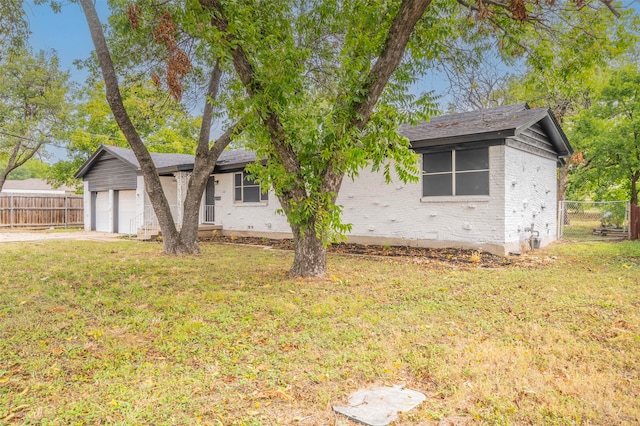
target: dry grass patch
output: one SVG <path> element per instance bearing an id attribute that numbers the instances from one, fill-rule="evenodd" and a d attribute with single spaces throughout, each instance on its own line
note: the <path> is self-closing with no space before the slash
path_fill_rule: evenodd
<path id="1" fill-rule="evenodd" d="M 11 424 L 74 424 L 349 425 L 348 421 L 333 414 L 331 405 L 344 403 L 349 394 L 363 387 L 402 383 L 428 395 L 428 401 L 403 417 L 398 425 L 437 424 L 442 421 L 475 424 L 634 424 L 640 422 L 640 300 L 638 284 L 640 246 L 636 243 L 560 244 L 539 255 L 558 257 L 554 262 L 534 262 L 492 270 L 473 266 L 450 268 L 445 264 L 330 255 L 327 280 L 290 279 L 286 274 L 292 258 L 291 252 L 205 243 L 201 257 L 176 258 L 159 255 L 159 245 L 129 241 L 105 244 L 90 242 L 55 241 L 26 244 L 6 244 L 0 247 L 0 402 L 0 422 Z"/>

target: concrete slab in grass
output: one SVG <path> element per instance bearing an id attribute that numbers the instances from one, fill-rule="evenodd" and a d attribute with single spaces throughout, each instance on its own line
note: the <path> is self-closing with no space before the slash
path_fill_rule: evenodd
<path id="1" fill-rule="evenodd" d="M 371 426 L 386 426 L 398 418 L 398 412 L 406 412 L 416 407 L 426 399 L 425 395 L 419 392 L 413 390 L 405 389 L 401 386 L 396 385 L 392 387 L 382 387 L 370 390 L 361 390 L 353 394 L 349 399 L 349 405 L 345 406 L 333 406 L 334 411 L 343 415 L 352 420 Z"/>

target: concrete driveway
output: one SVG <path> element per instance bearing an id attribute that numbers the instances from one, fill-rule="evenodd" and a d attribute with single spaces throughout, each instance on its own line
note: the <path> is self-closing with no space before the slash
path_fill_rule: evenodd
<path id="1" fill-rule="evenodd" d="M 123 235 L 102 232 L 78 230 L 79 231 L 45 230 L 31 231 L 13 230 L 0 230 L 0 243 L 9 242 L 24 242 L 33 241 L 56 240 L 80 240 L 103 241 L 119 241 Z"/>

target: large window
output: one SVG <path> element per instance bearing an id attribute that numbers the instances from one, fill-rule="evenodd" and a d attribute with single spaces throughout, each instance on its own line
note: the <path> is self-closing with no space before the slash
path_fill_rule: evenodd
<path id="1" fill-rule="evenodd" d="M 259 202 L 268 200 L 268 194 L 261 192 L 260 184 L 255 182 L 249 178 L 246 173 L 242 172 L 234 174 L 234 201 L 239 202 Z"/>
<path id="2" fill-rule="evenodd" d="M 423 196 L 427 197 L 436 196 L 489 195 L 489 162 L 488 147 L 472 149 L 456 150 L 423 154 Z"/>

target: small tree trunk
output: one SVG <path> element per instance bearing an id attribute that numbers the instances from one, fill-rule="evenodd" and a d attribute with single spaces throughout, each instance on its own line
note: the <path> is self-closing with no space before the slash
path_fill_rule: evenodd
<path id="1" fill-rule="evenodd" d="M 9 172 L 6 170 L 2 173 L 0 173 L 0 191 L 1 191 L 5 182 Z"/>
<path id="2" fill-rule="evenodd" d="M 570 166 L 569 162 L 568 162 L 559 167 L 558 181 L 557 192 L 557 201 L 565 201 L 568 183 L 568 178 L 570 170 Z"/>
<path id="3" fill-rule="evenodd" d="M 200 254 L 200 249 L 197 240 L 198 239 L 199 217 L 199 211 L 201 199 L 203 193 L 211 171 L 208 169 L 213 167 L 203 167 L 194 167 L 193 173 L 190 179 L 188 188 L 187 195 L 184 201 L 184 209 L 182 227 L 179 234 L 182 246 L 187 249 L 189 254 Z"/>
<path id="4" fill-rule="evenodd" d="M 290 272 L 291 276 L 308 277 L 324 277 L 326 273 L 326 249 L 321 238 L 317 237 L 314 227 L 304 229 L 293 225 L 292 229 L 294 237 L 294 245 L 295 249 L 294 260 Z"/>
<path id="5" fill-rule="evenodd" d="M 560 167 L 559 170 L 557 185 L 557 206 L 561 201 L 565 201 L 568 183 L 568 178 L 570 170 L 570 164 L 567 162 Z M 564 216 L 562 219 L 565 225 L 570 225 L 570 219 L 568 214 L 565 209 Z"/>

